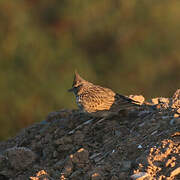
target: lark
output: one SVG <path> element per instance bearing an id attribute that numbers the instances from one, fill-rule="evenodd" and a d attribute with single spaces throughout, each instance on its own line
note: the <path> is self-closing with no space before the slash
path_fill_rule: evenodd
<path id="1" fill-rule="evenodd" d="M 77 72 L 75 72 L 73 84 L 71 89 L 67 90 L 70 92 L 73 92 L 76 98 L 76 102 L 80 110 L 87 113 L 97 116 L 103 117 L 108 115 L 111 113 L 118 113 L 119 111 L 135 107 L 140 107 L 139 102 L 133 100 L 127 97 L 114 92 L 111 89 L 99 86 L 87 81 L 80 76 Z"/>

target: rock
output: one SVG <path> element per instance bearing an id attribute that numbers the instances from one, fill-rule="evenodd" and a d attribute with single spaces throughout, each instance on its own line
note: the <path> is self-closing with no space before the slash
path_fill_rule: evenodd
<path id="1" fill-rule="evenodd" d="M 46 119 L 47 122 L 49 122 L 57 119 L 64 120 L 66 121 L 63 121 L 63 125 L 61 120 L 61 126 L 66 125 L 67 125 L 68 122 L 66 118 L 71 114 L 71 111 L 69 110 L 62 109 L 62 110 L 54 112 L 49 113 Z"/>
<path id="2" fill-rule="evenodd" d="M 69 178 L 75 180 L 79 180 L 79 178 L 82 172 L 79 170 L 75 171 L 74 171 Z"/>
<path id="3" fill-rule="evenodd" d="M 15 148 L 10 148 L 3 152 L 3 155 L 8 163 L 9 163 L 11 168 L 18 170 L 23 170 L 25 169 L 32 164 L 35 160 L 37 156 L 36 155 L 36 154 L 29 149 L 24 147 L 13 147 Z"/>
<path id="4" fill-rule="evenodd" d="M 166 167 L 171 166 L 169 167 L 174 167 L 175 165 L 176 158 L 174 156 L 169 159 L 167 161 L 165 165 Z"/>
<path id="5" fill-rule="evenodd" d="M 158 98 L 159 103 L 164 103 L 169 104 L 169 98 L 159 97 L 161 98 Z"/>
<path id="6" fill-rule="evenodd" d="M 180 123 L 180 118 L 175 118 L 171 119 L 169 124 L 173 126 L 174 125 L 179 125 Z"/>
<path id="7" fill-rule="evenodd" d="M 118 176 L 120 178 L 117 180 L 125 180 L 127 176 L 127 173 L 123 172 L 120 172 Z"/>
<path id="8" fill-rule="evenodd" d="M 73 172 L 73 168 L 74 166 L 70 158 L 67 158 L 65 163 L 64 166 L 63 170 L 61 174 L 65 177 L 67 177 Z"/>
<path id="9" fill-rule="evenodd" d="M 64 144 L 62 145 L 67 144 L 73 143 L 72 142 L 72 141 L 71 137 L 63 137 L 54 141 L 56 145 Z"/>
<path id="10" fill-rule="evenodd" d="M 144 172 L 140 172 L 131 176 L 131 179 L 136 180 L 144 180 L 149 177 L 150 179 L 150 175 L 148 173 Z"/>
<path id="11" fill-rule="evenodd" d="M 175 113 L 174 116 L 174 118 L 178 118 L 179 116 L 179 114 Z"/>
<path id="12" fill-rule="evenodd" d="M 165 98 L 161 97 L 157 100 L 159 100 L 159 106 L 160 104 L 161 108 L 165 108 L 166 110 L 169 106 L 169 101 L 170 103 L 169 98 Z"/>
<path id="13" fill-rule="evenodd" d="M 102 179 L 101 175 L 97 172 L 93 173 L 91 176 L 91 180 L 102 180 Z"/>
<path id="14" fill-rule="evenodd" d="M 161 108 L 168 108 L 169 106 L 170 101 L 169 98 L 159 97 L 157 98 L 155 98 L 151 99 L 151 101 L 155 106 L 156 104 L 156 108 L 160 109 Z"/>
<path id="15" fill-rule="evenodd" d="M 143 104 L 145 100 L 145 98 L 141 95 L 131 95 L 128 97 L 136 101 L 140 102 L 140 104 Z"/>
<path id="16" fill-rule="evenodd" d="M 111 180 L 118 180 L 120 179 L 116 176 L 113 176 L 112 175 Z"/>
<path id="17" fill-rule="evenodd" d="M 58 145 L 57 151 L 60 152 L 68 151 L 69 150 L 73 148 L 72 140 L 71 137 L 67 136 L 64 136 L 64 137 L 57 139 L 54 141 L 55 145 Z"/>
<path id="18" fill-rule="evenodd" d="M 180 174 L 180 167 L 177 168 L 171 172 L 170 176 L 171 178 Z"/>
<path id="19" fill-rule="evenodd" d="M 172 98 L 172 108 L 180 108 L 180 89 L 177 89 Z"/>
<path id="20" fill-rule="evenodd" d="M 158 98 L 154 98 L 150 100 L 152 101 L 151 102 L 154 104 L 158 104 L 159 102 Z"/>
<path id="21" fill-rule="evenodd" d="M 2 174 L 0 174 L 0 180 L 9 180 L 9 177 Z"/>
<path id="22" fill-rule="evenodd" d="M 84 135 L 81 131 L 77 130 L 74 135 L 74 138 L 73 138 L 77 145 L 78 144 L 82 144 L 84 137 Z"/>
<path id="23" fill-rule="evenodd" d="M 73 163 L 77 165 L 77 166 L 81 168 L 85 167 L 85 166 L 89 161 L 89 154 L 87 150 L 83 148 L 80 149 L 75 153 L 71 155 L 70 156 L 71 159 Z"/>
<path id="24" fill-rule="evenodd" d="M 138 147 L 138 149 L 142 149 L 142 145 L 138 145 L 137 149 Z"/>
<path id="25" fill-rule="evenodd" d="M 92 154 L 89 158 L 91 159 L 95 159 L 95 158 L 100 156 L 102 154 L 100 153 L 96 153 Z"/>
<path id="26" fill-rule="evenodd" d="M 54 179 L 50 177 L 47 173 L 48 172 L 46 172 L 43 170 L 42 170 L 38 172 L 35 177 L 30 177 L 31 180 L 54 180 Z"/>
<path id="27" fill-rule="evenodd" d="M 64 166 L 66 161 L 64 159 L 59 161 L 53 166 L 53 167 L 58 170 L 64 169 L 63 168 Z"/>
<path id="28" fill-rule="evenodd" d="M 131 167 L 132 162 L 130 161 L 121 161 L 121 165 L 122 171 L 128 171 Z"/>
<path id="29" fill-rule="evenodd" d="M 177 110 L 177 114 L 178 112 L 180 115 L 180 108 L 178 108 Z"/>
<path id="30" fill-rule="evenodd" d="M 53 154 L 53 158 L 57 158 L 59 154 L 57 151 L 54 151 Z"/>
<path id="31" fill-rule="evenodd" d="M 171 98 L 176 99 L 180 99 L 180 89 L 177 89 L 173 95 L 173 97 Z"/>
<path id="32" fill-rule="evenodd" d="M 135 163 L 138 164 L 143 164 L 144 166 L 148 166 L 148 161 L 146 156 L 144 155 L 142 155 L 136 159 Z"/>

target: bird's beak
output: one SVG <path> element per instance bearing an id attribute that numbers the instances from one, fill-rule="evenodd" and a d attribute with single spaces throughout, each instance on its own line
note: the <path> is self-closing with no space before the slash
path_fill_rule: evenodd
<path id="1" fill-rule="evenodd" d="M 68 89 L 68 92 L 73 92 L 74 88 L 73 86 L 72 88 Z"/>

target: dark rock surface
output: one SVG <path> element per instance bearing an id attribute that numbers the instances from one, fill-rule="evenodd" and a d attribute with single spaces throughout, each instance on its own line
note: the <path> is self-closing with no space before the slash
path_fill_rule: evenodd
<path id="1" fill-rule="evenodd" d="M 56 112 L 50 113 L 46 120 L 40 123 L 35 124 L 23 130 L 15 137 L 0 143 L 0 178 L 17 180 L 26 179 L 39 180 L 43 179 L 50 180 L 63 179 L 86 180 L 90 179 L 95 180 L 108 179 L 106 180 L 131 179 L 180 179 L 180 114 L 179 110 L 180 106 L 180 90 L 177 90 L 172 98 L 155 98 L 147 103 L 153 105 L 157 108 L 149 108 L 145 106 L 141 108 L 132 110 L 112 117 L 108 117 L 103 120 L 84 114 L 77 110 L 63 110 Z M 144 102 L 144 98 L 139 96 L 140 102 Z M 138 96 L 129 96 L 132 98 L 138 100 Z"/>

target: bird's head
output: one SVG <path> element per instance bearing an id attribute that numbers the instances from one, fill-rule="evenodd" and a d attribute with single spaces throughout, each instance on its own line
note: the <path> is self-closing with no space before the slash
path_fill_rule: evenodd
<path id="1" fill-rule="evenodd" d="M 87 81 L 85 80 L 75 71 L 73 83 L 72 88 L 69 89 L 68 92 L 74 92 L 74 94 L 77 94 L 80 90 L 83 85 L 87 83 Z"/>

